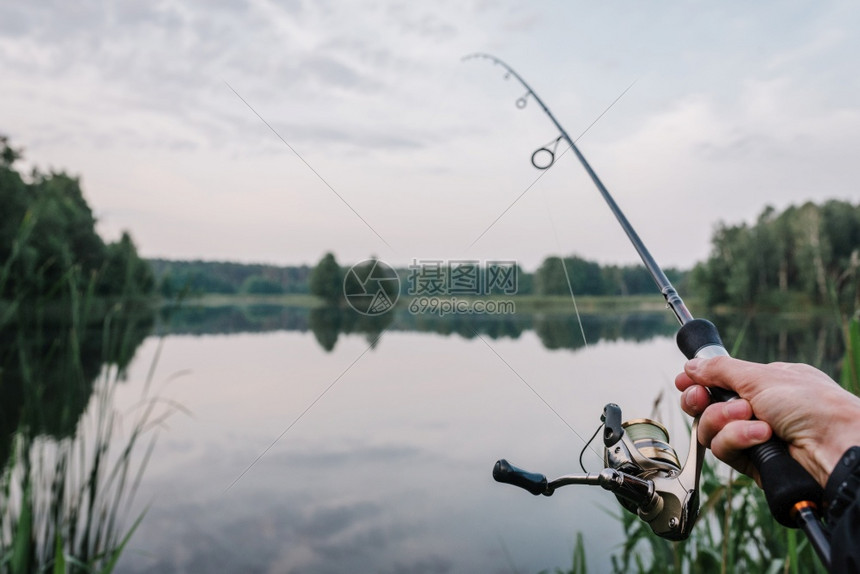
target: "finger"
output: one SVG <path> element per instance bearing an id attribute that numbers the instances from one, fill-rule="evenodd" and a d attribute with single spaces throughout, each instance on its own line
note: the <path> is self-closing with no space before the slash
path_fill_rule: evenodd
<path id="1" fill-rule="evenodd" d="M 750 398 L 748 395 L 757 380 L 768 375 L 768 366 L 740 360 L 725 356 L 704 359 L 698 358 L 687 361 L 684 367 L 684 372 L 694 383 L 709 387 L 717 386 L 731 390 L 746 398 Z"/>
<path id="2" fill-rule="evenodd" d="M 696 416 L 702 414 L 706 408 L 710 405 L 710 395 L 704 387 L 697 385 L 693 385 L 685 390 L 682 394 L 681 399 L 681 406 L 685 413 L 691 416 Z"/>
<path id="3" fill-rule="evenodd" d="M 716 457 L 734 466 L 747 457 L 742 452 L 749 448 L 765 442 L 771 437 L 772 433 L 771 427 L 766 422 L 755 420 L 751 421 L 743 420 L 735 420 L 727 423 L 717 435 L 713 437 L 710 448 Z M 736 466 L 739 470 L 743 469 Z"/>
<path id="4" fill-rule="evenodd" d="M 722 402 L 711 405 L 705 409 L 700 419 L 698 430 L 698 438 L 700 443 L 713 449 L 712 442 L 717 434 L 721 432 L 730 423 L 736 421 L 746 421 L 752 417 L 752 408 L 748 401 L 744 399 L 736 399 L 726 402 Z"/>
<path id="5" fill-rule="evenodd" d="M 747 455 L 743 446 L 751 444 L 750 436 L 754 437 L 763 432 L 768 435 L 772 434 L 766 424 L 761 421 L 732 421 L 724 427 L 723 431 L 716 436 L 712 442 L 711 448 L 715 456 L 739 472 L 753 478 L 757 484 L 761 486 L 758 470 Z"/>
<path id="6" fill-rule="evenodd" d="M 691 386 L 696 384 L 684 371 L 675 376 L 675 384 L 676 388 L 680 391 L 684 391 Z"/>

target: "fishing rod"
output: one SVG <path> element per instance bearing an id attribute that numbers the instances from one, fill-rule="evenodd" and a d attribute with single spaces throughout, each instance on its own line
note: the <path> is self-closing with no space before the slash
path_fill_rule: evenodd
<path id="1" fill-rule="evenodd" d="M 522 470 L 501 459 L 494 465 L 493 474 L 495 480 L 521 487 L 535 495 L 551 496 L 558 487 L 574 484 L 596 485 L 613 492 L 623 507 L 646 521 L 657 535 L 670 540 L 684 540 L 690 535 L 699 511 L 699 483 L 705 448 L 697 440 L 698 416 L 693 420 L 688 458 L 682 466 L 669 442 L 668 431 L 659 423 L 649 419 L 635 419 L 622 423 L 621 409 L 614 402 L 605 406 L 602 416 L 605 468 L 598 473 L 570 474 L 550 481 L 543 475 Z M 503 61 L 489 54 L 477 53 L 463 59 L 487 59 L 505 69 L 505 79 L 515 78 L 527 92 L 516 101 L 517 108 L 524 109 L 530 97 L 534 99 L 561 134 L 552 142 L 536 150 L 530 159 L 535 168 L 546 170 L 556 161 L 555 153 L 560 140 L 566 142 L 588 174 L 631 242 L 681 326 L 676 336 L 677 346 L 688 359 L 729 356 L 716 327 L 710 321 L 694 318 L 667 277 L 611 195 L 569 135 L 539 96 L 517 72 Z M 758 470 L 762 486 L 772 515 L 783 526 L 802 529 L 824 565 L 829 569 L 831 564 L 829 535 L 820 521 L 819 514 L 823 493 L 821 486 L 789 453 L 785 442 L 774 435 L 770 440 L 746 451 Z M 739 398 L 735 393 L 718 387 L 708 388 L 713 403 Z M 548 162 L 539 162 L 540 158 L 549 154 Z"/>

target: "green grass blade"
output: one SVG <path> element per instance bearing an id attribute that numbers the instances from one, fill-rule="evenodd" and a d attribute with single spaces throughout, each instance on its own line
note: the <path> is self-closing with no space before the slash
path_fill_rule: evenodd
<path id="1" fill-rule="evenodd" d="M 146 513 L 146 510 L 140 514 L 119 545 L 111 553 L 109 561 L 105 565 L 100 572 L 103 574 L 110 574 L 116 566 L 117 563 L 125 547 L 142 521 Z"/>
<path id="2" fill-rule="evenodd" d="M 16 527 L 16 531 L 11 562 L 11 567 L 13 574 L 25 574 L 29 572 L 30 560 L 32 548 L 31 544 L 32 540 L 31 534 L 32 528 L 31 488 L 28 481 L 23 493 L 21 510 Z"/>
<path id="3" fill-rule="evenodd" d="M 845 329 L 845 341 L 846 351 L 842 366 L 841 383 L 844 388 L 855 394 L 860 394 L 860 319 L 854 317 L 848 323 Z"/>
<path id="4" fill-rule="evenodd" d="M 64 553 L 62 537 L 60 533 L 57 531 L 55 538 L 56 539 L 54 553 L 54 566 L 53 570 L 54 574 L 66 574 L 66 565 Z"/>

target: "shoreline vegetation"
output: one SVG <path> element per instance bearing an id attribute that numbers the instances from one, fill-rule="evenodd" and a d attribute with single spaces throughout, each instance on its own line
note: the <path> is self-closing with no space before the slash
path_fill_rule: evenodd
<path id="1" fill-rule="evenodd" d="M 154 280 L 150 267 L 138 254 L 130 235 L 124 231 L 116 242 L 107 242 L 96 232 L 93 212 L 85 200 L 79 179 L 60 171 L 20 173 L 15 165 L 22 155 L 0 135 L 0 299 L 0 544 L 0 571 L 15 574 L 33 572 L 112 572 L 144 514 L 130 516 L 129 509 L 152 447 L 151 423 L 161 419 L 153 397 L 141 396 L 142 407 L 120 414 L 113 405 L 113 391 L 142 341 L 152 332 Z"/>

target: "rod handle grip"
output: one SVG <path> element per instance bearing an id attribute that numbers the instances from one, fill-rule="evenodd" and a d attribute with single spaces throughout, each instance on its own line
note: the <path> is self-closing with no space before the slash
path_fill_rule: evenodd
<path id="1" fill-rule="evenodd" d="M 770 509 L 777 522 L 786 527 L 797 528 L 794 509 L 798 503 L 809 502 L 820 508 L 823 495 L 822 487 L 818 483 L 797 460 L 791 457 L 786 443 L 776 436 L 772 436 L 767 442 L 748 449 L 747 453 L 758 470 L 762 487 Z"/>
<path id="2" fill-rule="evenodd" d="M 804 501 L 812 502 L 820 507 L 823 492 L 821 487 L 815 480 L 789 453 L 786 443 L 776 436 L 772 436 L 767 442 L 750 448 L 746 452 L 759 472 L 762 487 L 772 514 L 777 521 L 784 526 L 792 528 L 797 527 L 792 510 L 797 503 Z M 723 344 L 716 327 L 709 321 L 702 319 L 694 319 L 681 327 L 676 337 L 678 346 L 688 359 L 699 357 L 729 356 Z M 712 402 L 721 402 L 737 398 L 737 393 L 717 387 L 709 387 Z"/>

